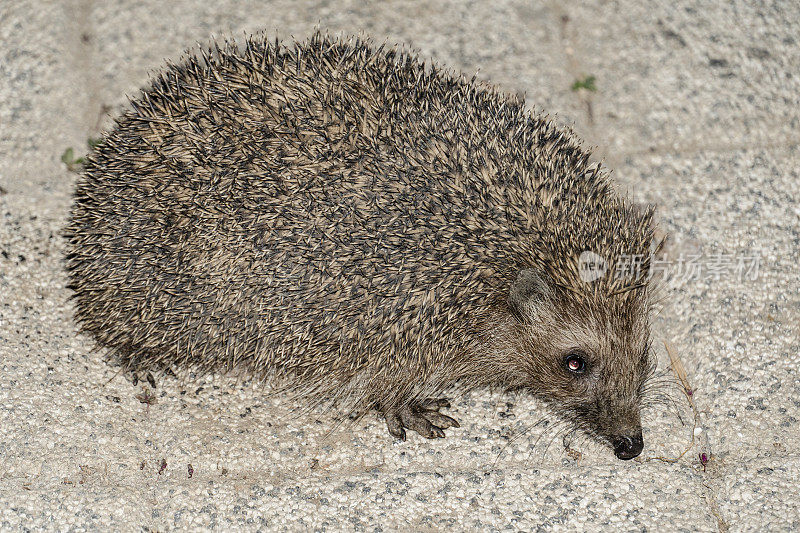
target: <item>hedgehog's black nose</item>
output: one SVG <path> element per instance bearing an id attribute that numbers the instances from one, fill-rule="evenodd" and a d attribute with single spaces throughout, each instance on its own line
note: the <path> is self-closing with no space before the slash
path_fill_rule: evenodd
<path id="1" fill-rule="evenodd" d="M 633 436 L 620 436 L 613 439 L 613 446 L 615 455 L 620 459 L 624 460 L 628 460 L 638 456 L 641 452 L 643 448 L 643 439 L 641 433 Z"/>

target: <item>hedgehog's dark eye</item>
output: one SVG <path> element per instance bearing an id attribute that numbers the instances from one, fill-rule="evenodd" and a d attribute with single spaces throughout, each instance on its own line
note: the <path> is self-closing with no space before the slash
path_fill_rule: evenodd
<path id="1" fill-rule="evenodd" d="M 581 374 L 585 372 L 586 368 L 586 363 L 584 358 L 582 354 L 577 352 L 571 352 L 566 356 L 565 361 L 565 365 L 567 370 L 572 373 L 577 374 Z"/>

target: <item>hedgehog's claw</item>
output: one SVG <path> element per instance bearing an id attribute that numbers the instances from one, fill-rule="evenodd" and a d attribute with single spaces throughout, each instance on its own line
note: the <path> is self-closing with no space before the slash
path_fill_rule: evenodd
<path id="1" fill-rule="evenodd" d="M 384 414 L 388 429 L 389 433 L 396 438 L 402 441 L 406 441 L 406 433 L 402 425 L 401 421 L 400 416 L 395 413 L 388 413 L 388 412 Z"/>
<path id="2" fill-rule="evenodd" d="M 142 382 L 146 381 L 153 389 L 157 389 L 155 378 L 150 371 L 146 371 L 129 370 L 126 374 L 126 376 L 133 386 L 136 386 L 140 381 Z"/>
<path id="3" fill-rule="evenodd" d="M 398 409 L 384 412 L 384 416 L 386 420 L 389 433 L 398 439 L 405 440 L 406 436 L 404 428 L 412 430 L 429 439 L 445 437 L 444 430 L 453 427 L 459 427 L 459 423 L 454 419 L 437 411 L 441 408 L 451 406 L 446 399 L 428 399 L 421 402 L 416 402 Z"/>
<path id="4" fill-rule="evenodd" d="M 450 408 L 451 406 L 450 402 L 444 398 L 429 398 L 419 402 L 418 407 L 427 410 L 437 410 L 440 408 Z"/>

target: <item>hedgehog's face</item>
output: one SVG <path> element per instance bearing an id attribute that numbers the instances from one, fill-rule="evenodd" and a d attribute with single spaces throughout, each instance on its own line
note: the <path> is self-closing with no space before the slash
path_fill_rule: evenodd
<path id="1" fill-rule="evenodd" d="M 643 447 L 640 414 L 641 399 L 645 382 L 651 371 L 649 348 L 649 331 L 645 304 L 629 296 L 622 301 L 599 306 L 556 298 L 540 278 L 528 271 L 523 271 L 512 289 L 509 301 L 519 323 L 516 350 L 523 382 L 534 394 L 547 402 L 562 416 L 592 436 L 611 445 L 618 459 L 630 459 L 639 455 Z"/>

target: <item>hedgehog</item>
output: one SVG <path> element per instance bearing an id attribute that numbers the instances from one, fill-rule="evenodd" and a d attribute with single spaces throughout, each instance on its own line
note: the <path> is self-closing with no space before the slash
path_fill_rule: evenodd
<path id="1" fill-rule="evenodd" d="M 255 379 L 278 383 L 313 405 L 331 405 L 353 414 L 378 410 L 393 437 L 405 440 L 407 428 L 431 439 L 460 424 L 441 410 L 450 406 L 445 396 L 486 386 L 532 394 L 570 425 L 610 448 L 620 460 L 638 456 L 643 448 L 640 408 L 654 364 L 650 346 L 650 254 L 654 239 L 653 206 L 640 207 L 615 191 L 607 169 L 593 160 L 572 131 L 526 105 L 523 98 L 423 59 L 402 47 L 376 44 L 367 37 L 330 36 L 318 30 L 305 41 L 285 43 L 258 34 L 199 47 L 158 71 L 89 155 L 78 181 L 68 226 L 67 266 L 77 322 L 126 372 L 242 372 Z M 635 269 L 610 268 L 635 261 Z"/>

